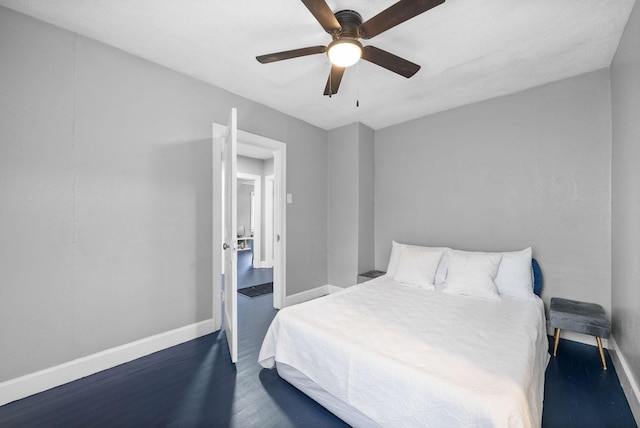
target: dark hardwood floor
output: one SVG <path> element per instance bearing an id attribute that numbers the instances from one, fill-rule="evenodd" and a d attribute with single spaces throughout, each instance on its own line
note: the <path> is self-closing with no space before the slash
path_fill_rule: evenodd
<path id="1" fill-rule="evenodd" d="M 253 256 L 252 251 L 246 251 L 238 251 L 237 269 L 238 285 L 238 289 L 246 288 L 270 282 L 273 282 L 273 268 L 253 268 Z"/>
<path id="2" fill-rule="evenodd" d="M 270 427 L 345 427 L 344 423 L 279 377 L 275 371 L 262 369 L 256 362 L 262 339 L 276 311 L 272 307 L 272 294 L 251 298 L 239 294 L 239 359 L 236 365 L 231 364 L 224 334 L 219 332 L 170 348 L 88 377 L 0 407 L 0 427 Z M 636 427 L 610 359 L 608 372 L 602 371 L 596 347 L 562 340 L 557 358 L 552 358 L 547 371 L 543 420 L 543 427 Z"/>
<path id="3" fill-rule="evenodd" d="M 552 356 L 546 371 L 543 416 L 543 426 L 551 428 L 560 427 L 608 427 L 637 427 L 609 354 L 606 350 L 607 371 L 603 370 L 597 347 L 561 339 L 556 357 Z M 549 349 L 553 350 L 553 337 L 549 336 Z"/>

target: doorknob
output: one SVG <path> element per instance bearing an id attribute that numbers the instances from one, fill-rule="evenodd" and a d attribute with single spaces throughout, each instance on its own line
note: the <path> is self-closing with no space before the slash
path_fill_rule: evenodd
<path id="1" fill-rule="evenodd" d="M 222 245 L 223 250 L 225 250 L 231 247 L 229 246 L 231 245 L 226 244 L 228 243 L 223 243 L 223 247 Z"/>

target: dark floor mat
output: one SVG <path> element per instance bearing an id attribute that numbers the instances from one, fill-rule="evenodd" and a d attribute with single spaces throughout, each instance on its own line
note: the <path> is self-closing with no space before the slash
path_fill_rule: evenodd
<path id="1" fill-rule="evenodd" d="M 254 297 L 266 294 L 273 293 L 273 282 L 268 283 L 262 284 L 245 288 L 239 289 L 238 288 L 238 292 L 249 297 Z"/>

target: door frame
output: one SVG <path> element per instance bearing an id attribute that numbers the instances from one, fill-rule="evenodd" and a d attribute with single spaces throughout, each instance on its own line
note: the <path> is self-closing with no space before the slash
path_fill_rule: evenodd
<path id="1" fill-rule="evenodd" d="M 265 210 L 265 225 L 264 234 L 265 238 L 264 242 L 265 252 L 265 263 L 267 268 L 272 268 L 274 261 L 273 251 L 274 245 L 273 238 L 276 234 L 273 232 L 274 226 L 274 180 L 274 174 L 265 176 L 265 190 L 264 194 Z"/>
<path id="2" fill-rule="evenodd" d="M 279 241 L 274 244 L 274 282 L 273 305 L 276 309 L 284 308 L 286 299 L 286 143 L 244 131 L 237 130 L 238 141 L 243 143 L 253 145 L 271 150 L 274 156 L 274 235 L 280 237 Z M 222 289 L 221 284 L 222 266 L 222 245 L 223 241 L 222 228 L 222 176 L 221 141 L 213 137 L 212 161 L 213 185 L 212 218 L 213 222 L 212 235 L 212 271 L 213 293 L 213 311 L 212 316 L 215 330 L 219 330 L 222 326 Z M 213 123 L 214 135 L 223 135 L 227 126 Z"/>

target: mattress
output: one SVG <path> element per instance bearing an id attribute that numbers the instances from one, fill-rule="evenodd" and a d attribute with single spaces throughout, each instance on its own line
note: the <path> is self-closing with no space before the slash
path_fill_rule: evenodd
<path id="1" fill-rule="evenodd" d="M 505 298 L 495 301 L 453 295 L 403 284 L 384 276 L 327 296 L 283 309 L 275 317 L 265 337 L 258 362 L 267 369 L 277 364 L 303 382 L 292 382 L 315 399 L 354 426 L 370 426 L 369 420 L 380 426 L 415 426 L 446 427 L 457 426 L 532 427 L 541 425 L 544 374 L 549 358 L 543 302 L 539 298 L 524 300 Z M 356 417 L 351 421 L 334 409 L 351 409 Z M 322 391 L 324 403 L 318 397 L 318 391 Z"/>

